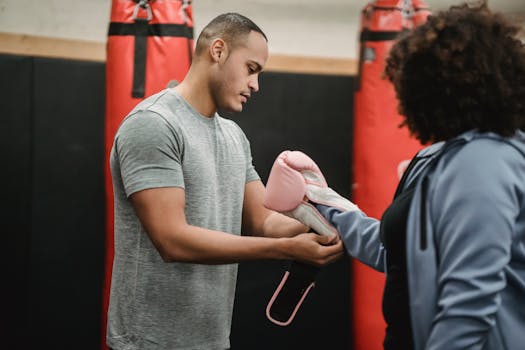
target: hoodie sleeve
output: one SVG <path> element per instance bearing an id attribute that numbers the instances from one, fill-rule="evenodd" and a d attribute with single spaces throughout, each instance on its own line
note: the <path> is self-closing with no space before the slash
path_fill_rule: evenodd
<path id="1" fill-rule="evenodd" d="M 322 205 L 315 205 L 319 211 L 338 231 L 346 249 L 349 254 L 363 263 L 380 272 L 384 272 L 384 257 L 385 251 L 380 239 L 379 231 L 380 225 L 380 221 L 376 219 L 368 217 L 360 210 L 343 212 L 335 208 Z"/>

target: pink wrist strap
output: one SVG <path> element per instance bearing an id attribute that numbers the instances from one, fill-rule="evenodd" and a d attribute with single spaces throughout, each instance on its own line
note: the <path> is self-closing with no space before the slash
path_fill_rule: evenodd
<path id="1" fill-rule="evenodd" d="M 315 285 L 315 278 L 320 268 L 293 261 L 284 275 L 280 283 L 271 298 L 267 306 L 266 311 L 267 318 L 272 322 L 280 326 L 287 326 L 292 322 L 296 314 L 309 292 Z"/>

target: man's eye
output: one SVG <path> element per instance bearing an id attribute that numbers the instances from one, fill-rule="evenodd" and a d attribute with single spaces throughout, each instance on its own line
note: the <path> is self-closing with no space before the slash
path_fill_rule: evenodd
<path id="1" fill-rule="evenodd" d="M 248 66 L 248 70 L 250 74 L 252 74 L 256 72 L 256 71 L 252 66 Z"/>

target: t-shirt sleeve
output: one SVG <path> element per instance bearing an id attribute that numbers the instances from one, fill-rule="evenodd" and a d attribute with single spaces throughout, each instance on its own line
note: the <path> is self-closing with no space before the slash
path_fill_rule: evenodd
<path id="1" fill-rule="evenodd" d="M 245 183 L 248 183 L 252 181 L 260 180 L 260 178 L 253 164 L 253 160 L 252 157 L 250 144 L 247 138 L 243 132 L 242 134 L 244 151 L 246 155 L 246 178 Z"/>
<path id="2" fill-rule="evenodd" d="M 129 117 L 122 124 L 115 139 L 115 146 L 116 158 L 118 162 L 126 196 L 145 189 L 165 187 L 179 187 L 184 188 L 184 181 L 181 163 L 183 149 L 180 135 L 176 131 L 162 116 L 150 111 L 142 111 Z"/>

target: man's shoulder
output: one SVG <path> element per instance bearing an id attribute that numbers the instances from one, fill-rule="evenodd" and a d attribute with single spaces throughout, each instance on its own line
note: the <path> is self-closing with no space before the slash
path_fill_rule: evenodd
<path id="1" fill-rule="evenodd" d="M 151 96 L 136 107 L 141 107 L 139 110 L 152 112 L 166 119 L 177 119 L 185 116 L 188 113 L 183 113 L 186 111 L 183 106 L 177 95 L 171 92 L 170 89 L 166 89 L 156 94 Z"/>
<path id="2" fill-rule="evenodd" d="M 147 97 L 141 101 L 137 103 L 133 109 L 129 112 L 128 116 L 135 114 L 136 112 L 146 110 L 157 104 L 159 100 L 165 98 L 167 93 L 167 89 L 165 89 Z"/>
<path id="3" fill-rule="evenodd" d="M 145 124 L 150 124 L 152 128 L 159 123 L 164 125 L 169 124 L 176 125 L 188 116 L 184 112 L 184 110 L 175 95 L 170 93 L 168 89 L 166 89 L 147 98 L 141 102 L 125 117 L 120 126 L 120 129 L 123 129 L 125 124 L 128 127 L 135 125 L 145 126 Z"/>

